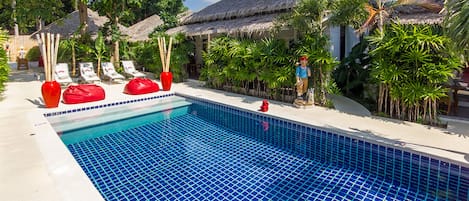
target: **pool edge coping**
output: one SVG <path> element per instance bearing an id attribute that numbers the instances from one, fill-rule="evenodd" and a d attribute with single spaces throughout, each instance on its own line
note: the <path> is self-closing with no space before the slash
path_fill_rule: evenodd
<path id="1" fill-rule="evenodd" d="M 45 110 L 41 109 L 30 112 L 27 116 L 32 124 L 35 131 L 35 138 L 46 164 L 51 177 L 56 184 L 55 186 L 64 200 L 75 200 L 83 196 L 89 196 L 84 199 L 77 200 L 103 200 L 103 198 L 91 181 L 59 138 L 52 136 L 57 136 L 54 130 L 47 120 L 44 114 L 48 112 L 61 111 L 69 110 L 67 108 L 59 109 Z M 290 119 L 270 113 L 263 113 L 250 108 L 244 108 L 234 105 L 229 106 L 246 111 L 260 114 L 311 126 L 317 127 L 324 130 L 354 138 L 362 139 L 367 142 L 389 146 L 418 154 L 432 157 L 440 160 L 449 161 L 461 166 L 469 167 L 469 162 L 461 161 L 427 152 L 420 150 L 421 146 L 416 145 L 414 149 L 409 147 L 398 146 L 368 137 L 364 135 L 360 136 L 355 133 L 346 133 L 342 130 L 331 128 L 327 128 L 312 124 L 309 122 L 304 122 Z M 219 104 L 229 105 L 218 100 L 209 99 L 200 96 L 177 92 L 175 95 L 191 98 L 201 99 Z M 111 100 L 107 104 L 124 100 L 120 99 L 118 100 Z M 68 180 L 63 176 L 67 176 L 77 180 Z M 87 105 L 77 105 L 80 106 L 89 106 Z M 450 151 L 442 151 L 447 153 Z M 58 150 L 60 152 L 53 152 Z M 61 162 L 59 159 L 63 159 Z"/>

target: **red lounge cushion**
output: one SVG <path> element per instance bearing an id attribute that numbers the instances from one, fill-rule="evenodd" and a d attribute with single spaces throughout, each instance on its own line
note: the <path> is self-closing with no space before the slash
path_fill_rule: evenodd
<path id="1" fill-rule="evenodd" d="M 127 83 L 124 90 L 124 93 L 132 95 L 146 94 L 149 93 L 157 92 L 159 91 L 159 87 L 158 84 L 149 79 L 145 78 L 134 78 Z"/>
<path id="2" fill-rule="evenodd" d="M 79 85 L 73 85 L 68 87 L 63 93 L 63 102 L 66 104 L 73 104 L 89 102 L 97 101 L 105 99 L 105 93 L 103 88 L 97 85 L 93 84 L 83 84 Z"/>

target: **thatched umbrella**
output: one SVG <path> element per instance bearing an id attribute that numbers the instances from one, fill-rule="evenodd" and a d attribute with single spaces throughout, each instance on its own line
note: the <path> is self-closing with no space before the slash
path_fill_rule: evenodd
<path id="1" fill-rule="evenodd" d="M 149 39 L 148 35 L 153 32 L 154 29 L 163 24 L 163 22 L 158 15 L 153 15 L 149 17 L 127 28 L 125 33 L 124 34 L 129 36 L 128 40 L 133 42 L 136 41 L 144 41 Z"/>
<path id="2" fill-rule="evenodd" d="M 64 38 L 68 38 L 72 37 L 75 31 L 77 31 L 80 26 L 80 22 L 79 15 L 78 11 L 74 11 L 63 18 L 52 23 L 46 26 L 42 29 L 32 34 L 34 36 L 39 33 L 43 33 L 60 34 Z M 88 8 L 88 31 L 93 38 L 97 37 L 97 33 L 99 28 L 103 27 L 105 23 L 109 21 L 108 17 L 101 16 L 96 12 Z M 126 28 L 120 24 L 119 28 L 121 32 L 125 32 Z"/>
<path id="3" fill-rule="evenodd" d="M 261 15 L 281 12 L 289 10 L 295 6 L 298 0 L 235 0 L 237 1 L 229 0 L 222 0 L 205 8 L 198 12 L 194 13 L 186 19 L 184 20 L 183 25 L 187 24 L 191 24 L 205 22 L 223 20 L 227 20 L 237 18 L 247 17 L 257 15 Z"/>

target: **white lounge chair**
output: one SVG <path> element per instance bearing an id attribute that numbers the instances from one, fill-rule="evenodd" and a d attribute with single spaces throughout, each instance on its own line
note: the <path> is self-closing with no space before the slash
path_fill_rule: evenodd
<path id="1" fill-rule="evenodd" d="M 101 80 L 96 74 L 94 70 L 93 64 L 90 62 L 82 62 L 84 63 L 79 63 L 79 65 L 81 77 L 86 83 L 91 83 L 100 82 Z"/>
<path id="2" fill-rule="evenodd" d="M 102 62 L 101 64 L 103 71 L 104 76 L 110 79 L 110 81 L 121 81 L 125 79 L 126 78 L 122 75 L 116 72 L 114 65 L 110 62 Z"/>
<path id="3" fill-rule="evenodd" d="M 125 74 L 126 74 L 134 78 L 137 77 L 146 77 L 146 75 L 144 73 L 137 71 L 135 67 L 133 62 L 129 60 L 123 60 L 122 63 L 124 70 Z"/>
<path id="4" fill-rule="evenodd" d="M 73 81 L 71 77 L 70 77 L 68 64 L 66 63 L 58 63 L 55 68 L 54 75 L 54 79 L 59 83 L 62 85 L 67 85 L 72 83 Z"/>

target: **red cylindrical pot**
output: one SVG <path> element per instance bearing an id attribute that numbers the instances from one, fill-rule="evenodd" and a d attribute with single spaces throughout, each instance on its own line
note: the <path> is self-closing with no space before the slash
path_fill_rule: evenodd
<path id="1" fill-rule="evenodd" d="M 161 72 L 160 77 L 160 79 L 162 86 L 163 91 L 169 91 L 171 87 L 172 81 L 172 79 L 173 77 L 171 72 Z"/>
<path id="2" fill-rule="evenodd" d="M 61 87 L 59 83 L 55 81 L 47 81 L 43 83 L 41 89 L 42 95 L 45 105 L 47 108 L 51 108 L 58 107 L 59 101 L 60 101 L 61 91 Z"/>

